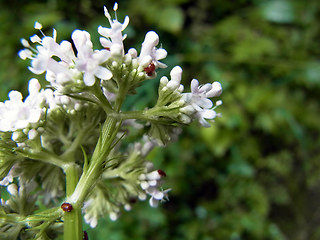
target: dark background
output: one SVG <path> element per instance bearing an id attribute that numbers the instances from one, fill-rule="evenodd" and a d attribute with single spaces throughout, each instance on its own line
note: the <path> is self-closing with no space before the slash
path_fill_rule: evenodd
<path id="1" fill-rule="evenodd" d="M 186 239 L 249 240 L 253 239 L 262 240 L 316 240 L 320 239 L 320 141 L 319 137 L 320 43 L 320 2 L 315 0 L 271 0 L 267 1 L 249 0 L 226 1 L 222 0 L 120 0 L 117 14 L 120 22 L 129 14 L 130 24 L 126 31 L 128 37 L 125 41 L 126 48 L 135 47 L 139 50 L 145 34 L 148 30 L 154 30 L 159 34 L 162 47 L 168 51 L 168 56 L 164 61 L 169 68 L 159 71 L 159 75 L 167 74 L 177 64 L 184 69 L 183 82 L 187 89 L 192 78 L 197 78 L 201 83 L 220 81 L 224 90 L 221 98 L 224 104 L 217 110 L 224 116 L 217 119 L 211 128 L 201 128 L 196 123 L 185 130 L 179 141 L 166 148 L 154 150 L 149 158 L 168 174 L 166 186 L 171 187 L 170 201 L 155 209 L 149 207 L 147 202 L 137 203 L 132 212 L 126 212 L 114 223 L 107 218 L 100 220 L 97 229 L 91 230 L 86 226 L 90 239 L 120 240 L 125 239 L 179 240 Z M 42 23 L 46 34 L 51 35 L 53 26 L 58 32 L 58 41 L 69 39 L 72 31 L 77 28 L 89 31 L 95 44 L 99 48 L 97 29 L 98 25 L 109 26 L 103 12 L 104 4 L 111 10 L 115 2 L 98 0 L 93 1 L 85 0 L 55 0 L 39 1 L 13 0 L 7 1 L 1 0 L 0 5 L 0 99 L 5 100 L 10 89 L 17 89 L 26 94 L 28 80 L 34 76 L 26 68 L 29 63 L 18 58 L 17 53 L 22 47 L 18 39 L 38 33 L 33 28 L 34 20 Z M 146 102 L 152 104 L 156 98 L 158 79 L 153 79 L 139 89 L 139 95 L 133 99 L 141 109 Z"/>

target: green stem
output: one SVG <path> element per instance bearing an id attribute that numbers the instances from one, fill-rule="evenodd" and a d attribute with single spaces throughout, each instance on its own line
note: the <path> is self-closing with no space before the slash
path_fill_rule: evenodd
<path id="1" fill-rule="evenodd" d="M 76 203 L 72 203 L 72 210 L 69 212 L 64 212 L 64 240 L 83 240 L 82 222 L 81 205 L 80 205 Z M 66 191 L 67 199 L 72 195 L 78 183 L 79 179 L 79 168 L 76 163 L 73 163 L 69 164 L 64 168 L 66 176 Z"/>
<path id="2" fill-rule="evenodd" d="M 81 206 L 90 191 L 95 185 L 103 170 L 103 164 L 107 159 L 108 154 L 110 153 L 112 144 L 120 127 L 120 124 L 117 125 L 118 120 L 109 116 L 108 116 L 103 126 L 101 134 L 89 164 L 87 171 L 83 172 L 81 176 L 77 186 L 72 196 L 70 196 L 70 202 L 76 203 L 77 205 Z"/>
<path id="3" fill-rule="evenodd" d="M 96 83 L 93 87 L 93 91 L 92 92 L 96 98 L 97 98 L 99 102 L 101 107 L 103 108 L 106 113 L 110 113 L 112 111 L 112 107 L 111 105 L 107 99 L 104 95 L 101 90 L 100 84 Z"/>
<path id="4" fill-rule="evenodd" d="M 34 160 L 40 161 L 45 163 L 52 164 L 63 169 L 65 164 L 65 162 L 58 156 L 44 149 L 39 150 L 39 151 L 32 153 L 30 151 L 18 150 L 16 151 L 19 153 L 23 156 Z"/>
<path id="5" fill-rule="evenodd" d="M 170 108 L 164 106 L 160 107 L 157 107 L 141 111 L 131 111 L 115 113 L 112 113 L 109 115 L 120 120 L 133 119 L 148 121 L 156 121 L 160 123 L 162 122 L 165 123 L 169 121 L 170 120 L 163 119 L 159 119 L 162 117 L 171 118 L 173 114 L 178 114 L 178 108 Z"/>
<path id="6" fill-rule="evenodd" d="M 77 136 L 74 140 L 69 146 L 67 150 L 63 153 L 61 157 L 65 159 L 73 159 L 74 156 L 73 156 L 78 147 L 80 146 L 83 139 L 88 132 L 89 132 L 88 129 L 82 129 L 84 130 L 80 130 Z"/>

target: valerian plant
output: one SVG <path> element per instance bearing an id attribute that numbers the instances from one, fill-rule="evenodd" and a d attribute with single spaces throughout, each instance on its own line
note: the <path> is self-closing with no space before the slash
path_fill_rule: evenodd
<path id="1" fill-rule="evenodd" d="M 149 199 L 149 204 L 153 207 L 157 207 L 159 203 L 168 200 L 169 190 L 161 187 L 166 174 L 163 170 L 154 168 L 153 163 L 147 160 L 148 155 L 155 146 L 164 146 L 177 139 L 182 127 L 196 120 L 205 127 L 209 127 L 212 120 L 218 115 L 214 109 L 221 104 L 220 100 L 213 103 L 209 98 L 220 96 L 222 89 L 219 82 L 208 83 L 201 86 L 195 78 L 191 82 L 191 92 L 184 93 L 184 86 L 180 84 L 182 73 L 181 67 L 177 66 L 170 71 L 170 78 L 162 77 L 159 84 L 157 102 L 153 107 L 137 110 L 132 102 L 132 111 L 122 111 L 122 106 L 127 96 L 135 93 L 136 87 L 157 76 L 157 69 L 167 67 L 160 61 L 168 55 L 165 49 L 156 47 L 160 41 L 158 35 L 153 31 L 147 32 L 139 53 L 132 47 L 126 53 L 123 42 L 127 36 L 122 33 L 129 23 L 128 15 L 121 24 L 117 18 L 113 19 L 105 7 L 104 13 L 110 24 L 110 28 L 99 26 L 98 31 L 102 48 L 94 51 L 89 32 L 76 29 L 72 34 L 72 43 L 68 41 L 56 42 L 57 32 L 53 29 L 53 36 L 47 36 L 41 31 L 42 25 L 36 21 L 35 28 L 42 34 L 30 37 L 30 41 L 22 39 L 22 43 L 25 48 L 18 53 L 22 59 L 31 59 L 30 70 L 35 74 L 44 74 L 47 84 L 43 89 L 37 79 L 30 79 L 28 87 L 29 95 L 24 99 L 19 91 L 10 91 L 8 100 L 0 103 L 0 184 L 5 187 L 10 196 L 8 199 L 1 198 L 0 217 L 0 239 L 54 239 L 63 233 L 65 240 L 76 240 L 88 238 L 82 227 L 83 218 L 93 229 L 98 223 L 99 218 L 109 215 L 112 220 L 116 220 L 123 209 L 130 210 L 135 201 Z M 125 140 L 132 134 L 137 135 L 137 141 L 129 143 Z M 114 7 L 115 13 L 118 7 L 117 2 Z"/>

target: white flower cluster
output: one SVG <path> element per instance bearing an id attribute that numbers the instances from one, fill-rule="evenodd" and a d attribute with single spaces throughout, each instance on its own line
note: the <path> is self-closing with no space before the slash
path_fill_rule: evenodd
<path id="1" fill-rule="evenodd" d="M 26 136 L 30 139 L 34 139 L 38 134 L 37 130 L 39 129 L 44 118 L 46 111 L 46 106 L 47 104 L 43 90 L 40 90 L 40 85 L 37 79 L 31 79 L 29 82 L 29 95 L 23 102 L 23 97 L 21 93 L 17 91 L 11 91 L 9 94 L 9 100 L 0 103 L 0 131 L 5 132 L 12 132 L 12 140 L 19 142 L 20 139 Z"/>
<path id="2" fill-rule="evenodd" d="M 90 225 L 91 228 L 95 228 L 97 226 L 99 218 L 107 213 L 108 213 L 111 220 L 114 221 L 118 219 L 120 210 L 119 207 L 107 200 L 104 195 L 104 192 L 99 189 L 96 189 L 95 193 L 84 203 L 83 209 L 84 219 L 86 223 Z"/>
<path id="3" fill-rule="evenodd" d="M 191 82 L 191 93 L 182 93 L 182 99 L 186 102 L 186 106 L 180 109 L 180 111 L 190 117 L 197 119 L 202 126 L 206 127 L 210 127 L 210 124 L 205 120 L 207 119 L 211 120 L 220 115 L 215 112 L 216 107 L 222 104 L 222 101 L 220 100 L 216 102 L 215 107 L 212 102 L 209 98 L 220 96 L 222 92 L 222 88 L 220 82 L 215 82 L 211 84 L 210 83 L 200 86 L 198 80 L 194 79 Z"/>
<path id="4" fill-rule="evenodd" d="M 138 200 L 145 201 L 149 195 L 149 205 L 156 208 L 160 202 L 168 200 L 168 192 L 172 189 L 162 190 L 161 185 L 166 174 L 163 170 L 154 170 L 154 164 L 144 159 L 148 153 L 158 144 L 146 136 L 144 136 L 142 141 L 145 143 L 135 143 L 129 154 L 125 154 L 125 159 L 118 168 L 107 169 L 102 175 L 102 180 L 114 182 L 105 188 L 102 186 L 95 187 L 91 194 L 85 202 L 83 207 L 84 219 L 92 228 L 96 227 L 99 218 L 107 214 L 112 221 L 117 220 L 121 213 L 121 208 L 124 208 L 127 212 L 131 210 L 133 204 Z M 115 190 L 118 183 L 121 187 L 116 192 Z"/>
<path id="5" fill-rule="evenodd" d="M 80 110 L 83 104 L 76 100 L 65 95 L 60 94 L 59 92 L 48 89 L 42 89 L 38 80 L 34 78 L 29 81 L 29 94 L 24 101 L 21 93 L 17 91 L 12 91 L 8 93 L 9 100 L 0 103 L 0 132 L 8 132 L 12 133 L 12 140 L 18 143 L 20 143 L 27 139 L 33 140 L 44 130 L 42 126 L 45 120 L 46 115 L 50 115 L 51 111 L 60 107 L 64 108 L 67 112 L 72 114 L 76 111 Z"/>
<path id="6" fill-rule="evenodd" d="M 220 100 L 216 102 L 215 107 L 209 98 L 221 96 L 220 95 L 222 92 L 222 87 L 219 82 L 209 83 L 199 86 L 198 80 L 194 79 L 191 82 L 191 93 L 183 93 L 185 87 L 181 84 L 182 74 L 182 70 L 180 66 L 175 66 L 170 73 L 170 80 L 165 76 L 160 79 L 159 94 L 159 99 L 157 104 L 161 106 L 165 106 L 172 109 L 180 108 L 178 116 L 179 120 L 186 124 L 190 123 L 194 120 L 198 120 L 201 125 L 205 127 L 210 127 L 210 125 L 205 119 L 211 120 L 220 115 L 215 112 L 216 107 L 222 104 L 222 101 Z"/>
<path id="7" fill-rule="evenodd" d="M 163 190 L 160 188 L 162 177 L 166 177 L 166 173 L 162 170 L 161 169 L 155 170 L 153 170 L 153 165 L 150 161 L 146 163 L 145 173 L 143 173 L 139 176 L 140 184 L 141 188 L 145 191 L 146 194 L 150 196 L 149 202 L 150 206 L 155 207 L 157 207 L 160 201 L 163 201 L 168 200 L 168 192 L 172 189 Z M 146 195 L 141 195 L 138 197 L 142 200 L 146 199 Z"/>
<path id="8" fill-rule="evenodd" d="M 129 17 L 127 16 L 122 24 L 116 19 L 112 19 L 106 7 L 105 10 L 105 15 L 109 21 L 111 27 L 107 28 L 100 26 L 98 29 L 99 34 L 103 36 L 100 39 L 101 45 L 105 48 L 100 50 L 93 50 L 93 46 L 89 32 L 79 30 L 75 30 L 71 37 L 77 52 L 74 52 L 71 43 L 67 41 L 63 41 L 59 44 L 56 42 L 57 34 L 56 30 L 53 31 L 53 37 L 43 35 L 42 40 L 39 36 L 35 35 L 30 38 L 31 42 L 39 44 L 36 48 L 32 48 L 27 40 L 23 39 L 22 44 L 27 48 L 20 51 L 19 56 L 23 59 L 31 59 L 31 67 L 28 68 L 34 73 L 39 74 L 46 72 L 46 80 L 50 82 L 52 86 L 62 92 L 64 92 L 64 86 L 71 84 L 79 85 L 76 87 L 93 86 L 99 78 L 102 81 L 111 79 L 113 75 L 111 69 L 119 64 L 119 57 L 123 58 L 126 63 L 130 62 L 134 69 L 135 67 L 141 76 L 155 76 L 155 69 L 166 67 L 160 60 L 166 57 L 167 53 L 163 48 L 157 49 L 156 46 L 159 42 L 159 36 L 153 31 L 147 33 L 141 49 L 139 57 L 136 49 L 132 48 L 125 54 L 123 40 L 127 37 L 121 33 L 127 26 L 129 22 Z M 35 28 L 41 30 L 42 26 L 36 21 Z M 117 2 L 113 10 L 116 11 L 118 7 Z"/>

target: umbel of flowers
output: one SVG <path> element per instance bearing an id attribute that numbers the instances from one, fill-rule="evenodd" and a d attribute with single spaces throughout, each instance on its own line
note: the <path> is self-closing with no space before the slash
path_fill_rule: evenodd
<path id="1" fill-rule="evenodd" d="M 43 33 L 41 23 L 35 22 L 35 28 L 41 33 L 21 41 L 25 49 L 18 52 L 21 59 L 31 59 L 30 71 L 37 75 L 44 74 L 47 83 L 43 89 L 35 77 L 29 81 L 29 95 L 24 99 L 19 91 L 10 91 L 8 100 L 0 103 L 0 184 L 7 188 L 10 198 L 2 198 L 0 210 L 0 239 L 53 239 L 63 232 L 65 240 L 81 239 L 85 236 L 82 230 L 82 218 L 93 228 L 98 224 L 99 218 L 109 215 L 112 221 L 118 219 L 123 209 L 129 211 L 137 200 L 148 200 L 152 207 L 157 207 L 159 203 L 168 200 L 169 190 L 162 187 L 166 174 L 164 170 L 154 168 L 153 163 L 148 160 L 148 155 L 155 146 L 164 146 L 177 139 L 182 127 L 196 121 L 205 127 L 209 127 L 212 120 L 218 115 L 214 109 L 221 104 L 220 100 L 213 102 L 209 99 L 218 96 L 223 92 L 220 83 L 216 82 L 200 85 L 196 79 L 191 80 L 191 92 L 184 92 L 184 87 L 181 83 L 182 69 L 178 66 L 171 69 L 169 78 L 164 76 L 160 78 L 157 103 L 152 107 L 140 110 L 124 111 L 122 106 L 128 95 L 135 93 L 135 89 L 146 81 L 156 77 L 158 69 L 167 67 L 160 61 L 167 56 L 166 49 L 158 48 L 159 36 L 153 31 L 147 32 L 140 50 L 131 48 L 126 51 L 124 44 L 126 36 L 123 32 L 129 23 L 129 17 L 125 17 L 123 23 L 113 18 L 105 7 L 104 13 L 111 27 L 99 27 L 101 48 L 94 49 L 89 32 L 77 29 L 71 35 L 72 43 L 68 41 L 57 42 L 57 32 L 53 29 L 53 36 L 48 36 Z M 127 137 L 131 134 L 137 136 L 135 142 L 129 142 Z M 119 7 L 115 3 L 114 12 Z M 47 206 L 44 210 L 38 206 Z"/>

